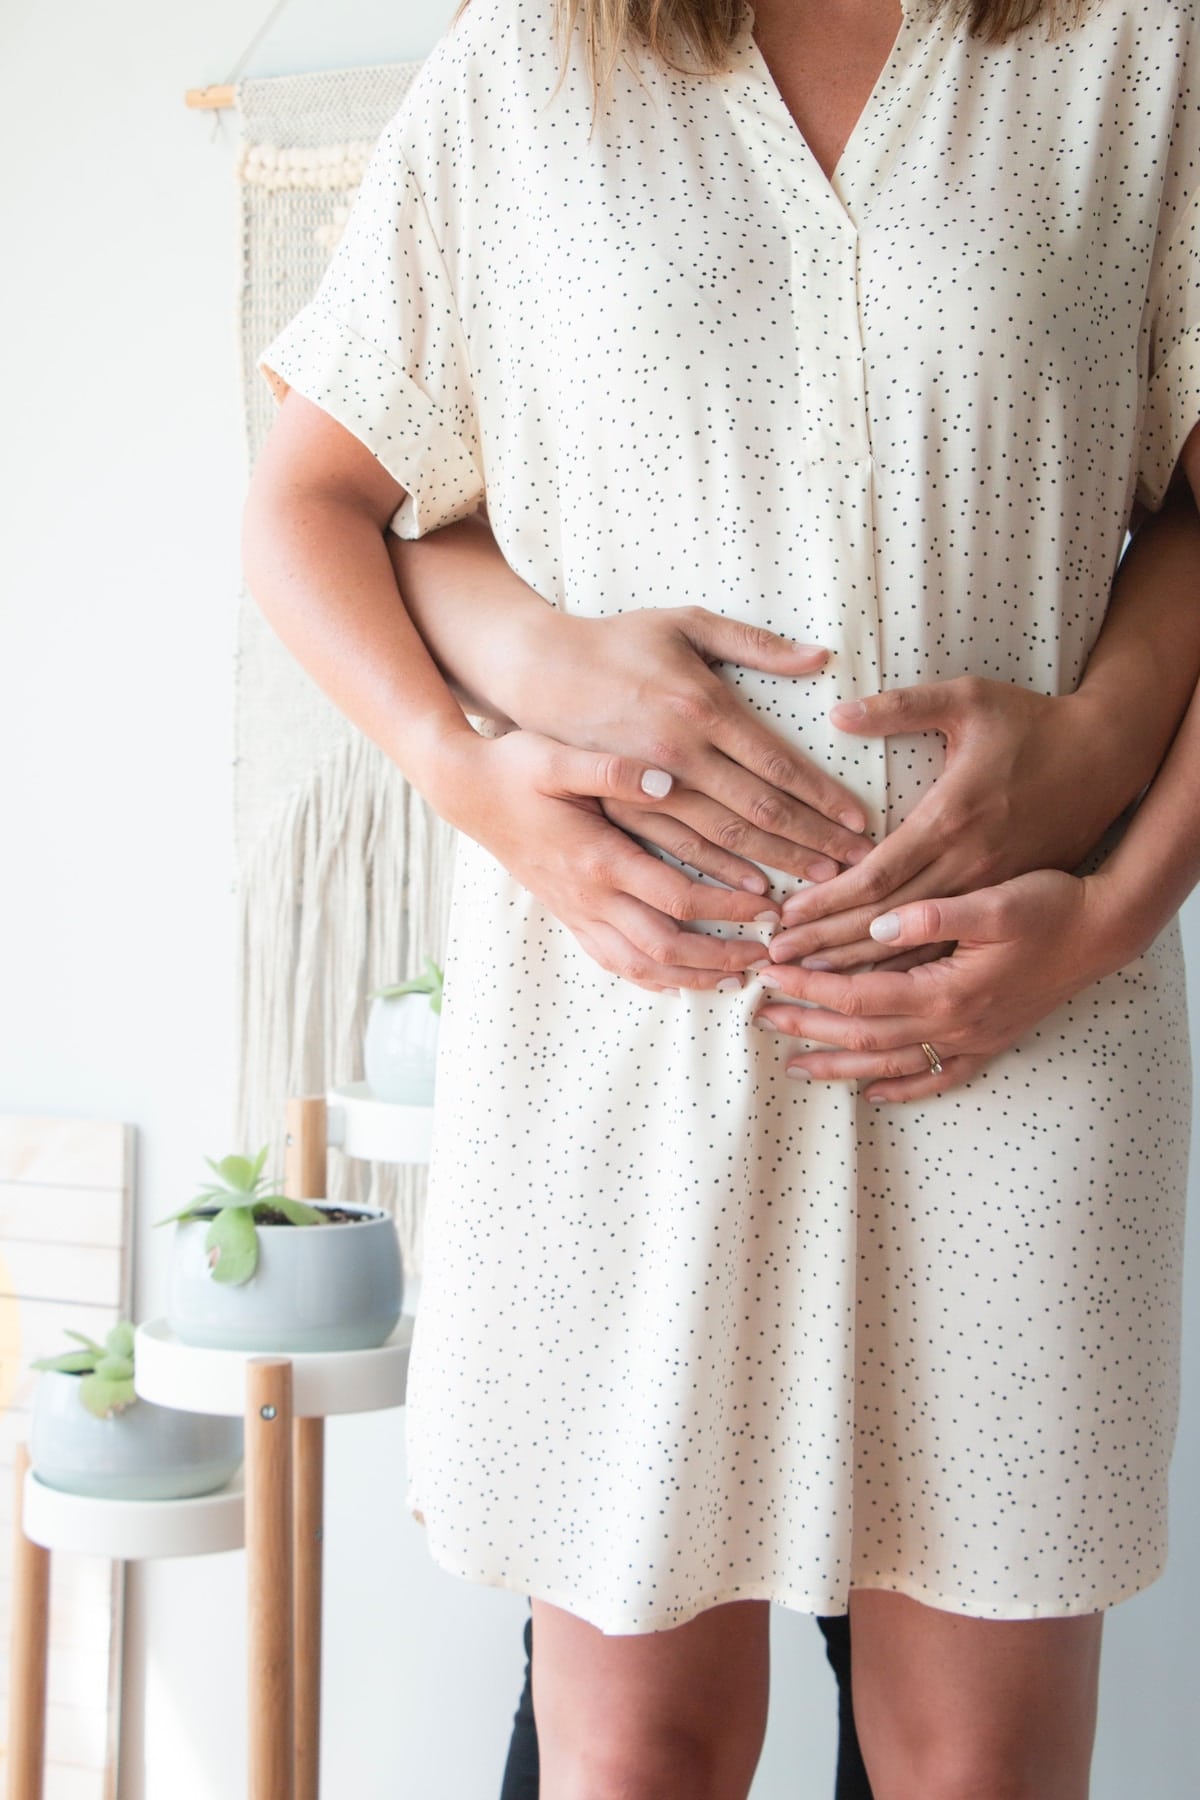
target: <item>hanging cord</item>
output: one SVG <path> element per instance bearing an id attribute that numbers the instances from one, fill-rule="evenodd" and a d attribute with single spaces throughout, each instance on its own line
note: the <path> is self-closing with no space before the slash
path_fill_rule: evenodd
<path id="1" fill-rule="evenodd" d="M 255 51 L 266 37 L 278 18 L 290 4 L 290 0 L 276 0 L 266 17 L 251 38 L 235 62 L 230 72 L 225 78 L 225 83 L 230 86 L 235 85 Z"/>
<path id="2" fill-rule="evenodd" d="M 275 0 L 267 14 L 237 57 L 222 85 L 234 87 L 257 49 L 266 38 L 278 19 L 290 4 L 292 0 Z M 213 113 L 213 139 L 222 133 L 224 123 L 220 110 Z"/>

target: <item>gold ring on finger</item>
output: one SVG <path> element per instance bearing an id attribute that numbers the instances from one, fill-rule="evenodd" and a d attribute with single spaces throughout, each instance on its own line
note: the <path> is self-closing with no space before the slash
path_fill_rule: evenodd
<path id="1" fill-rule="evenodd" d="M 936 1049 L 929 1042 L 921 1042 L 920 1047 L 928 1062 L 930 1072 L 935 1075 L 940 1075 L 943 1071 L 943 1063 Z"/>

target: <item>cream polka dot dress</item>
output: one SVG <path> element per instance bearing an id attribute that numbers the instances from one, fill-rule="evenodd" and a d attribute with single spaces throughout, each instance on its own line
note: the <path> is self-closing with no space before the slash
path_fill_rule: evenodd
<path id="1" fill-rule="evenodd" d="M 831 181 L 819 171 L 744 23 L 726 76 L 623 69 L 595 121 L 579 48 L 559 89 L 549 0 L 475 0 L 428 62 L 376 155 L 348 232 L 317 298 L 265 353 L 264 364 L 360 436 L 408 491 L 393 528 L 417 536 L 486 501 L 506 558 L 549 602 L 585 615 L 697 602 L 834 649 L 829 673 L 807 681 L 736 675 L 753 704 L 860 793 L 879 831 L 897 822 L 939 770 L 939 737 L 857 742 L 826 723 L 835 699 L 971 672 L 1051 693 L 1075 685 L 1097 633 L 1135 495 L 1156 506 L 1200 407 L 1200 58 L 1196 0 L 1099 0 L 1057 41 L 1035 28 L 996 48 L 912 8 Z M 1176 1413 L 1181 1227 L 1190 1078 L 1178 933 L 1056 1013 L 963 1089 L 925 1104 L 874 1109 L 846 1085 L 784 1079 L 788 1043 L 750 1025 L 761 992 L 653 997 L 608 975 L 477 846 L 463 843 L 458 868 L 425 1273 L 410 1398 L 411 1499 L 446 1569 L 545 1598 L 616 1634 L 669 1627 L 716 1603 L 753 1596 L 823 1613 L 844 1609 L 851 1586 L 888 1588 L 951 1611 L 1002 1619 L 1103 1608 L 1149 1583 L 1163 1565 L 1166 1477 Z"/>

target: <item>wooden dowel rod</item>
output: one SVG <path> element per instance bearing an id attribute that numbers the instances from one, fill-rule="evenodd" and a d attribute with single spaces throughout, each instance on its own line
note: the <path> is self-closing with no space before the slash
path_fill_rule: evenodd
<path id="1" fill-rule="evenodd" d="M 248 1800 L 294 1800 L 293 1551 L 292 1482 L 292 1368 L 289 1360 L 262 1358 L 247 1362 L 247 1402 L 245 1427 L 246 1555 L 248 1590 Z"/>
<path id="2" fill-rule="evenodd" d="M 295 1420 L 295 1508 L 294 1583 L 296 1614 L 295 1643 L 295 1734 L 296 1800 L 318 1800 L 320 1759 L 325 1420 L 320 1417 L 302 1417 Z"/>
<path id="3" fill-rule="evenodd" d="M 186 90 L 185 104 L 191 109 L 208 110 L 218 110 L 232 108 L 236 103 L 236 90 L 233 85 L 220 84 Z"/>
<path id="4" fill-rule="evenodd" d="M 16 1499 L 14 1516 L 11 1661 L 8 1736 L 7 1800 L 42 1800 L 45 1742 L 50 1553 L 26 1538 L 22 1524 L 26 1470 L 30 1467 L 28 1449 L 21 1444 L 16 1451 Z"/>
<path id="5" fill-rule="evenodd" d="M 292 1199 L 320 1199 L 326 1196 L 327 1135 L 328 1131 L 326 1100 L 321 1096 L 291 1099 L 287 1104 L 285 1150 L 284 1193 Z"/>

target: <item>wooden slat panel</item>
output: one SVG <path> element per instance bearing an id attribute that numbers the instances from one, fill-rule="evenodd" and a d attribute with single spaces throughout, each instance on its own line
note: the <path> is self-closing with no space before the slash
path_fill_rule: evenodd
<path id="1" fill-rule="evenodd" d="M 67 1187 L 62 1185 L 40 1187 L 31 1195 L 29 1186 L 0 1180 L 0 1244 L 34 1238 L 40 1242 L 59 1242 L 121 1249 L 125 1236 L 125 1192 L 120 1189 Z"/>
<path id="2" fill-rule="evenodd" d="M 101 1342 L 120 1314 L 117 1305 L 102 1306 L 70 1305 L 53 1302 L 25 1300 L 14 1309 L 15 1330 L 0 1334 L 0 1407 L 7 1396 L 8 1405 L 25 1417 L 31 1404 L 36 1377 L 32 1361 L 71 1348 L 65 1332 L 72 1328 Z M 14 1431 L 7 1427 L 8 1412 L 0 1411 L 0 1459 L 11 1460 L 12 1443 L 27 1436 L 27 1428 Z"/>
<path id="3" fill-rule="evenodd" d="M 131 1283 L 128 1246 L 131 1209 L 132 1133 L 128 1126 L 88 1121 L 0 1118 L 0 1528 L 7 1542 L 15 1500 L 11 1460 L 17 1443 L 28 1438 L 30 1405 L 36 1379 L 31 1360 L 66 1349 L 65 1330 L 74 1328 L 100 1340 L 118 1317 L 129 1314 Z M 113 1723 L 119 1711 L 119 1663 L 124 1568 L 105 1559 L 64 1555 L 53 1558 L 51 1593 L 47 1763 L 44 1800 L 109 1800 L 116 1790 L 116 1747 Z M 6 1569 L 0 1579 L 0 1696 L 7 1692 L 11 1581 Z M 0 1697 L 0 1722 L 7 1716 Z"/>
<path id="4" fill-rule="evenodd" d="M 95 1303 L 116 1304 L 120 1298 L 123 1256 L 121 1250 L 51 1242 L 26 1241 L 8 1242 L 0 1254 L 0 1280 L 7 1291 L 26 1299 L 82 1304 Z"/>
<path id="5" fill-rule="evenodd" d="M 96 1800 L 103 1790 L 97 1786 L 99 1778 L 93 1770 L 75 1768 L 57 1763 L 47 1765 L 43 1800 Z M 6 1758 L 0 1745 L 0 1788 L 5 1783 Z"/>
<path id="6" fill-rule="evenodd" d="M 127 1125 L 110 1122 L 47 1118 L 0 1116 L 0 1179 L 7 1181 L 121 1190 L 128 1187 L 131 1170 L 132 1131 Z"/>

